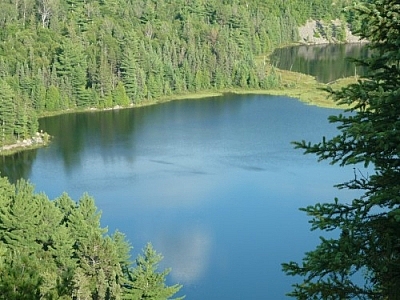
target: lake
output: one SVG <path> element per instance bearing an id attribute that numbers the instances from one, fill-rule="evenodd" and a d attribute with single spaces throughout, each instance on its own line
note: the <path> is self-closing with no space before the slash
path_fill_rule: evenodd
<path id="1" fill-rule="evenodd" d="M 365 43 L 354 43 L 352 44 L 339 44 L 305 45 L 281 48 L 275 50 L 270 57 L 271 63 L 281 69 L 304 73 L 310 75 L 315 76 L 318 81 L 325 83 L 329 83 L 341 78 L 358 75 L 363 75 L 366 70 L 364 67 L 357 66 L 347 58 L 364 58 L 371 54 Z"/>
<path id="2" fill-rule="evenodd" d="M 55 137 L 47 148 L 29 151 L 1 159 L 1 172 L 14 180 L 23 177 L 35 184 L 37 191 L 44 191 L 52 200 L 66 190 L 76 201 L 85 191 L 93 196 L 102 213 L 102 226 L 108 226 L 110 234 L 117 229 L 125 233 L 134 246 L 133 257 L 150 241 L 165 256 L 161 267 L 171 267 L 172 271 L 168 278 L 168 283 L 180 283 L 185 286 L 178 295 L 187 295 L 187 299 L 286 299 L 285 294 L 290 291 L 294 278 L 286 277 L 281 271 L 281 263 L 293 260 L 300 261 L 305 251 L 311 250 L 318 242 L 318 232 L 310 232 L 307 217 L 297 208 L 321 201 L 329 201 L 337 196 L 348 201 L 352 196 L 349 192 L 336 190 L 333 185 L 351 178 L 354 170 L 330 166 L 327 162 L 317 163 L 316 158 L 293 148 L 290 142 L 303 139 L 318 142 L 322 136 L 332 136 L 336 131 L 326 118 L 337 111 L 306 105 L 292 98 L 272 96 L 246 95 L 225 95 L 220 97 L 197 100 L 182 100 L 141 108 L 61 115 L 40 120 L 40 128 Z"/>

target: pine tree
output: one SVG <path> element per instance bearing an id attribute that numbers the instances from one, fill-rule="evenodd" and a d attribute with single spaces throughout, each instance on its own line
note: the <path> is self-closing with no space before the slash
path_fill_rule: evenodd
<path id="1" fill-rule="evenodd" d="M 22 251 L 14 251 L 10 250 L 5 255 L 3 266 L 0 270 L 0 294 L 2 299 L 19 300 L 24 300 L 39 299 L 40 295 L 39 288 L 41 280 L 38 271 L 37 271 L 40 266 L 39 261 L 34 259 Z"/>
<path id="2" fill-rule="evenodd" d="M 30 254 L 35 253 L 40 247 L 35 241 L 34 232 L 38 224 L 38 220 L 36 217 L 39 213 L 39 207 L 36 199 L 32 199 L 33 190 L 33 186 L 23 180 L 18 182 L 13 192 L 7 200 L 7 202 L 0 212 L 1 219 L 0 224 L 0 240 L 4 242 L 9 249 L 24 249 L 25 253 Z M 30 201 L 25 201 L 30 198 Z"/>
<path id="3" fill-rule="evenodd" d="M 60 109 L 61 96 L 60 93 L 59 89 L 55 86 L 54 85 L 50 85 L 48 88 L 46 95 L 45 104 L 46 110 L 51 111 L 55 111 Z"/>
<path id="4" fill-rule="evenodd" d="M 6 81 L 0 78 L 0 128 L 1 132 L 0 133 L 1 137 L 0 144 L 5 144 L 7 141 L 12 140 L 13 136 L 15 120 L 15 112 L 14 103 L 15 94 L 14 92 Z"/>
<path id="5" fill-rule="evenodd" d="M 149 242 L 143 250 L 143 255 L 139 255 L 136 260 L 136 267 L 129 272 L 129 279 L 126 290 L 126 299 L 138 299 L 161 300 L 171 299 L 170 297 L 177 293 L 181 289 L 181 285 L 166 286 L 165 282 L 166 278 L 170 271 L 169 268 L 160 273 L 157 270 L 159 262 L 162 260 L 163 256 L 155 251 Z M 182 299 L 185 297 L 180 297 L 173 299 L 177 300 Z"/>
<path id="6" fill-rule="evenodd" d="M 125 107 L 126 107 L 130 104 L 130 100 L 127 95 L 124 85 L 122 82 L 118 82 L 118 83 L 114 91 L 113 92 L 113 101 L 114 105 L 119 105 Z"/>
<path id="7" fill-rule="evenodd" d="M 49 199 L 44 194 L 34 194 L 32 185 L 22 179 L 14 187 L 8 183 L 1 184 L 7 192 L 6 197 L 2 199 L 2 208 L 0 214 L 0 243 L 8 250 L 5 259 L 5 266 L 0 273 L 0 287 L 2 295 L 7 295 L 6 299 L 23 299 L 36 295 L 46 298 L 58 297 L 60 285 L 68 275 L 74 263 L 71 259 L 72 247 L 72 241 L 67 232 L 67 228 L 61 223 L 62 215 Z"/>
<path id="8" fill-rule="evenodd" d="M 367 1 L 356 8 L 363 23 L 361 35 L 370 41 L 369 47 L 373 50 L 370 58 L 357 61 L 368 68 L 368 73 L 356 83 L 337 91 L 330 91 L 337 103 L 351 105 L 345 113 L 330 117 L 330 122 L 336 123 L 340 133 L 331 139 L 324 138 L 320 143 L 313 145 L 304 141 L 296 143 L 297 147 L 304 149 L 306 153 L 314 153 L 322 160 L 329 160 L 332 164 L 347 165 L 355 165 L 354 178 L 337 187 L 362 191 L 362 196 L 347 204 L 337 199 L 332 203 L 317 204 L 303 209 L 311 218 L 312 230 L 319 229 L 329 231 L 334 230 L 341 234 L 336 238 L 321 238 L 321 242 L 315 250 L 306 253 L 302 263 L 291 262 L 283 265 L 284 271 L 290 275 L 301 275 L 304 281 L 294 285 L 294 289 L 289 295 L 301 299 L 400 299 L 400 200 L 399 196 L 400 186 L 400 118 L 400 59 L 398 47 L 400 43 L 400 8 L 398 1 L 390 0 Z M 371 176 L 358 169 L 361 163 L 375 171 Z M 364 282 L 360 282 L 359 278 L 363 278 Z"/>
<path id="9" fill-rule="evenodd" d="M 16 114 L 14 130 L 14 134 L 15 134 L 17 139 L 24 138 L 28 138 L 29 136 L 28 121 L 28 115 L 27 106 L 21 98 L 18 98 L 16 102 Z"/>
<path id="10" fill-rule="evenodd" d="M 81 107 L 86 107 L 90 105 L 89 100 L 89 94 L 86 89 L 87 81 L 87 62 L 82 47 L 78 42 L 78 45 L 71 40 L 65 40 L 60 50 L 60 54 L 58 55 L 56 65 L 59 76 L 64 77 L 66 82 L 70 84 L 71 91 L 71 95 L 76 104 Z"/>
<path id="11" fill-rule="evenodd" d="M 126 91 L 127 95 L 133 104 L 137 101 L 138 90 L 138 86 L 136 77 L 137 71 L 137 64 L 135 56 L 131 49 L 126 49 L 123 56 L 122 63 L 122 80 L 124 84 Z"/>
<path id="12" fill-rule="evenodd" d="M 65 193 L 53 201 L 49 200 L 45 194 L 35 194 L 33 185 L 23 179 L 14 185 L 9 183 L 6 178 L 0 177 L 0 247 L 0 299 L 11 299 L 98 299 L 122 299 L 124 287 L 133 286 L 130 253 L 131 247 L 124 234 L 117 231 L 111 236 L 106 235 L 106 229 L 100 227 L 100 213 L 97 209 L 93 199 L 86 194 L 76 203 Z M 146 290 L 146 295 L 151 295 L 155 299 L 166 299 L 180 289 L 179 285 L 168 287 L 163 283 L 168 272 L 156 273 L 156 265 L 162 258 L 148 245 L 144 257 L 138 257 L 138 278 L 146 270 L 153 270 L 153 273 L 146 273 L 153 286 Z M 139 278 L 136 282 L 139 289 L 140 282 Z"/>
<path id="13" fill-rule="evenodd" d="M 44 111 L 45 107 L 46 97 L 46 89 L 43 80 L 39 77 L 41 76 L 35 76 L 33 80 L 32 93 L 32 100 L 34 107 L 36 111 L 40 112 Z"/>
<path id="14" fill-rule="evenodd" d="M 78 268 L 75 272 L 75 290 L 77 294 L 83 292 L 90 293 L 96 299 L 105 299 L 105 295 L 108 294 L 110 298 L 118 297 L 121 292 L 119 287 L 124 274 L 119 263 L 120 259 L 116 246 L 111 238 L 104 236 L 107 230 L 100 227 L 100 212 L 98 212 L 93 199 L 86 194 L 79 200 L 78 206 L 69 214 L 68 221 L 68 227 L 75 233 L 71 236 L 75 239 L 74 250 L 74 256 L 78 262 Z"/>

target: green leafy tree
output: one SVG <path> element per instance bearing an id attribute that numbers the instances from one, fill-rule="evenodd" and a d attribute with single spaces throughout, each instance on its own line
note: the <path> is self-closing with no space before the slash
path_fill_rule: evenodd
<path id="1" fill-rule="evenodd" d="M 179 291 L 182 286 L 177 284 L 168 287 L 165 283 L 166 277 L 171 270 L 167 269 L 162 272 L 157 272 L 159 262 L 162 260 L 163 256 L 155 251 L 149 242 L 143 250 L 143 255 L 139 255 L 136 260 L 136 267 L 129 272 L 129 276 L 127 284 L 125 299 L 135 299 L 164 300 L 168 299 Z M 185 297 L 180 297 L 173 299 L 177 300 L 182 299 Z"/>
<path id="2" fill-rule="evenodd" d="M 295 285 L 290 295 L 299 299 L 400 299 L 400 139 L 400 101 L 400 59 L 398 47 L 400 43 L 400 7 L 398 1 L 390 0 L 367 1 L 356 8 L 362 22 L 361 36 L 370 41 L 372 56 L 358 62 L 368 68 L 369 72 L 356 83 L 337 91 L 330 91 L 334 99 L 340 104 L 349 104 L 351 108 L 342 114 L 330 117 L 330 122 L 338 124 L 339 134 L 331 139 L 323 139 L 319 144 L 311 144 L 304 141 L 296 143 L 296 147 L 304 149 L 306 153 L 316 154 L 320 160 L 328 160 L 340 166 L 362 164 L 374 169 L 373 175 L 368 175 L 363 171 L 355 169 L 354 178 L 337 187 L 361 191 L 363 195 L 347 204 L 337 199 L 332 203 L 317 204 L 303 209 L 311 218 L 312 229 L 338 232 L 338 238 L 321 238 L 321 242 L 316 249 L 307 253 L 301 264 L 294 262 L 283 264 L 284 271 L 290 275 L 303 276 L 303 281 Z"/>

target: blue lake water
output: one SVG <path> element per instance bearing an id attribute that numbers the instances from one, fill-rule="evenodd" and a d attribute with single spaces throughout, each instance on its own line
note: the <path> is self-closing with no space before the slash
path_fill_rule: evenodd
<path id="1" fill-rule="evenodd" d="M 102 225 L 108 227 L 110 233 L 117 229 L 125 233 L 134 246 L 133 257 L 150 241 L 165 257 L 161 267 L 172 267 L 168 282 L 184 284 L 180 294 L 185 294 L 187 299 L 284 299 L 295 279 L 285 276 L 281 271 L 281 262 L 300 261 L 305 251 L 312 250 L 318 241 L 319 232 L 309 232 L 308 218 L 297 209 L 320 201 L 329 201 L 338 196 L 345 201 L 350 201 L 353 195 L 348 192 L 336 190 L 333 185 L 351 178 L 354 170 L 330 166 L 327 162 L 317 163 L 316 157 L 310 155 L 304 156 L 301 150 L 295 150 L 290 143 L 296 140 L 320 141 L 323 135 L 332 136 L 337 130 L 327 122 L 327 117 L 339 111 L 306 105 L 292 98 L 260 95 L 224 95 L 226 96 L 196 100 L 182 100 L 146 107 L 112 111 L 71 114 L 41 119 L 40 128 L 55 137 L 49 147 L 32 151 L 21 156 L 6 158 L 1 165 L 3 174 L 12 178 L 25 177 L 35 184 L 37 191 L 44 191 L 52 200 L 65 191 L 76 200 L 86 191 L 93 196 L 102 213 Z"/>
<path id="2" fill-rule="evenodd" d="M 368 48 L 365 43 L 351 43 L 349 44 L 333 44 L 311 45 L 304 45 L 280 48 L 277 49 L 270 55 L 271 63 L 281 69 L 290 70 L 296 72 L 300 72 L 314 76 L 319 82 L 329 83 L 341 78 L 358 75 L 364 75 L 366 71 L 366 67 L 357 66 L 348 58 L 364 58 L 370 56 L 371 52 Z"/>

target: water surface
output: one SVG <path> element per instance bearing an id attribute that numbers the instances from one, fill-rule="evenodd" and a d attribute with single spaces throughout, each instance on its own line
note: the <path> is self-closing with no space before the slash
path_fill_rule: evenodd
<path id="1" fill-rule="evenodd" d="M 271 63 L 281 69 L 293 71 L 315 76 L 318 81 L 325 83 L 329 83 L 341 78 L 358 75 L 363 75 L 367 70 L 363 67 L 356 66 L 349 58 L 364 58 L 369 55 L 369 51 L 365 43 L 355 43 L 353 44 L 334 44 L 312 45 L 303 45 L 276 49 L 270 57 Z"/>
<path id="2" fill-rule="evenodd" d="M 40 128 L 55 137 L 49 147 L 26 152 L 4 159 L 1 164 L 2 173 L 14 179 L 21 177 L 29 179 L 36 185 L 36 190 L 45 192 L 52 199 L 66 191 L 76 200 L 85 192 L 95 197 L 97 205 L 103 211 L 102 224 L 112 232 L 116 229 L 126 233 L 134 247 L 134 257 L 149 240 L 165 257 L 162 267 L 173 267 L 168 282 L 184 284 L 182 292 L 189 299 L 285 299 L 293 279 L 282 274 L 280 263 L 292 260 L 300 261 L 304 252 L 312 249 L 318 241 L 318 233 L 310 233 L 306 216 L 297 209 L 319 201 L 329 201 L 337 195 L 348 201 L 351 195 L 334 189 L 333 184 L 352 178 L 352 170 L 331 167 L 326 163 L 316 163 L 316 157 L 302 155 L 301 150 L 294 150 L 291 141 L 304 139 L 318 142 L 323 135 L 332 136 L 336 129 L 327 123 L 327 116 L 338 111 L 309 106 L 287 97 L 247 95 L 227 95 L 220 97 L 197 100 L 184 100 L 140 108 L 112 111 L 71 114 L 41 119 Z"/>

